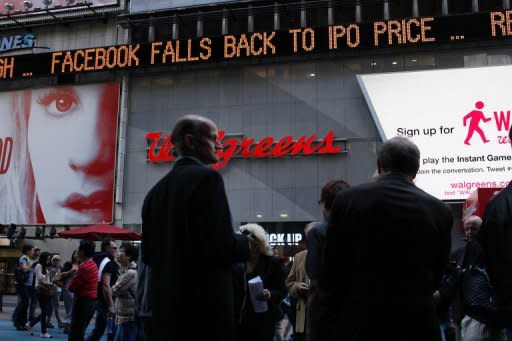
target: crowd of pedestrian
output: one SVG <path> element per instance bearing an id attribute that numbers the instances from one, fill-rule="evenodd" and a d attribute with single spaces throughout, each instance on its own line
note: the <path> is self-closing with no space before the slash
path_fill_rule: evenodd
<path id="1" fill-rule="evenodd" d="M 42 252 L 29 243 L 24 243 L 15 276 L 15 280 L 18 302 L 11 318 L 16 329 L 34 335 L 33 329 L 36 324 L 40 324 L 40 338 L 53 338 L 47 329 L 58 328 L 68 335 L 69 341 L 84 340 L 87 327 L 95 314 L 95 325 L 86 341 L 98 341 L 106 332 L 107 340 L 120 341 L 135 341 L 137 337 L 137 328 L 135 322 L 135 290 L 136 286 L 138 247 L 129 243 L 122 243 L 118 251 L 114 240 L 109 238 L 101 241 L 101 251 L 96 254 L 94 242 L 81 240 L 77 250 L 73 252 L 70 260 L 61 265 L 61 255 Z M 64 317 L 60 316 L 59 303 L 62 299 L 64 307 Z M 54 315 L 56 326 L 51 322 Z M 40 313 L 36 315 L 38 305 Z"/>
<path id="2" fill-rule="evenodd" d="M 90 320 L 95 315 L 94 327 L 87 341 L 98 341 L 106 331 L 108 341 L 143 341 L 183 339 L 221 341 L 351 341 L 384 340 L 449 341 L 511 341 L 512 311 L 512 185 L 501 191 L 489 204 L 484 217 L 464 217 L 465 245 L 451 253 L 453 216 L 449 206 L 415 186 L 414 181 L 420 165 L 420 152 L 416 145 L 404 137 L 391 138 L 379 149 L 374 176 L 365 184 L 352 187 L 341 178 L 328 181 L 319 193 L 322 221 L 308 223 L 304 231 L 306 245 L 286 266 L 268 243 L 268 232 L 258 224 L 246 224 L 237 229 L 233 227 L 223 180 L 218 172 L 207 166 L 216 162 L 221 149 L 216 124 L 203 116 L 187 115 L 177 122 L 171 135 L 177 160 L 172 169 L 148 193 L 142 206 L 142 239 L 140 253 L 131 243 L 118 246 L 113 239 L 104 239 L 97 254 L 93 242 L 82 241 L 70 261 L 61 267 L 59 254 L 38 253 L 28 244 L 23 247 L 16 278 L 19 303 L 12 317 L 16 328 L 31 331 L 36 322 L 41 324 L 41 337 L 48 338 L 52 315 L 69 334 L 69 341 L 82 340 Z M 59 316 L 57 294 L 65 301 L 65 318 Z M 35 317 L 35 299 L 39 303 L 41 314 Z"/>
<path id="3" fill-rule="evenodd" d="M 506 328 L 512 327 L 512 199 L 512 185 L 503 190 L 489 205 L 484 217 L 480 235 L 470 226 L 463 258 L 455 264 L 451 254 L 453 214 L 449 206 L 415 186 L 414 181 L 420 165 L 420 150 L 406 137 L 393 138 L 383 143 L 378 153 L 375 173 L 368 183 L 352 187 L 341 179 L 328 182 L 320 193 L 323 221 L 312 223 L 306 229 L 307 248 L 297 254 L 291 268 L 279 266 L 262 241 L 266 232 L 258 225 L 243 226 L 239 232 L 231 226 L 231 216 L 222 177 L 208 165 L 216 163 L 222 148 L 215 123 L 206 117 L 187 115 L 177 121 L 171 135 L 177 160 L 172 169 L 148 192 L 142 209 L 143 231 L 141 263 L 152 275 L 139 278 L 139 302 L 145 302 L 144 310 L 155 340 L 169 340 L 178 335 L 187 335 L 193 330 L 194 339 L 226 341 L 289 339 L 313 341 L 368 340 L 505 340 Z M 282 319 L 288 320 L 294 331 L 293 336 L 283 332 Z M 479 223 L 472 216 L 465 225 Z M 457 303 L 457 295 L 463 299 L 462 304 Z M 202 324 L 200 329 L 195 328 L 198 320 Z M 458 309 L 461 319 L 454 318 Z M 150 333 L 143 340 L 152 340 Z"/>

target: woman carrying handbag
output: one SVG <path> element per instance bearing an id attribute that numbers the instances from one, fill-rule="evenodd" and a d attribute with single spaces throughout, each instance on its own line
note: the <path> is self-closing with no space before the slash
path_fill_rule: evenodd
<path id="1" fill-rule="evenodd" d="M 47 318 L 49 314 L 51 298 L 56 294 L 52 284 L 48 267 L 49 259 L 49 252 L 43 252 L 40 256 L 39 264 L 35 267 L 36 289 L 36 293 L 41 309 L 41 314 L 26 324 L 31 335 L 33 335 L 32 327 L 39 322 L 41 323 L 41 331 L 40 338 L 52 338 L 52 336 L 47 333 Z"/>

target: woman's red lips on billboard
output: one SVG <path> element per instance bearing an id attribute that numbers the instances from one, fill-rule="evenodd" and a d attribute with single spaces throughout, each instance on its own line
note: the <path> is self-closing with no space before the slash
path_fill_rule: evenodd
<path id="1" fill-rule="evenodd" d="M 74 210 L 79 211 L 85 211 L 97 209 L 102 210 L 109 204 L 109 199 L 111 195 L 110 191 L 98 191 L 86 196 L 78 193 L 74 193 L 69 196 L 68 197 L 65 202 L 61 203 L 61 206 Z"/>

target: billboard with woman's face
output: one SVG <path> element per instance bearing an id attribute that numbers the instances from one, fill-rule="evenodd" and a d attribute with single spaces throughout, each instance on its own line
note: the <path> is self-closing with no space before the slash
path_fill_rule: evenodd
<path id="1" fill-rule="evenodd" d="M 0 170 L 0 223 L 35 224 L 79 224 L 110 223 L 113 219 L 114 186 L 118 112 L 119 84 L 114 83 L 68 86 L 25 90 L 0 93 Z"/>

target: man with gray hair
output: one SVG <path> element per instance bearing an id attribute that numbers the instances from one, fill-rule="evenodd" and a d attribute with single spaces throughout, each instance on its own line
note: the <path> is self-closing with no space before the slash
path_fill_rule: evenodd
<path id="1" fill-rule="evenodd" d="M 478 240 L 478 236 L 482 223 L 482 218 L 473 215 L 466 217 L 463 221 L 463 225 L 466 244 L 455 251 L 452 258 L 456 265 L 460 280 L 454 283 L 458 284 L 454 291 L 461 294 L 460 301 L 455 297 L 455 303 L 453 308 L 455 321 L 460 327 L 461 340 L 482 341 L 506 341 L 505 329 L 497 327 L 497 315 L 494 310 L 486 306 L 478 306 L 469 298 L 474 296 L 482 297 L 486 297 L 488 283 L 480 286 L 476 285 L 475 276 L 487 276 L 487 266 L 485 256 L 481 246 Z"/>
<path id="2" fill-rule="evenodd" d="M 337 194 L 332 206 L 327 228 L 324 253 L 324 266 L 320 275 L 319 286 L 325 293 L 322 301 L 326 308 L 320 317 L 320 328 L 322 335 L 317 339 L 322 341 L 347 340 L 400 340 L 431 341 L 440 340 L 440 330 L 433 299 L 433 294 L 449 261 L 451 241 L 450 232 L 453 220 L 451 211 L 447 205 L 416 187 L 413 182 L 419 168 L 420 153 L 416 145 L 406 138 L 395 137 L 383 144 L 378 155 L 377 165 L 379 176 L 377 181 L 348 189 Z"/>
<path id="3" fill-rule="evenodd" d="M 187 115 L 178 120 L 172 133 L 172 141 L 175 153 L 178 157 L 173 169 L 156 184 L 147 195 L 143 205 L 142 214 L 143 238 L 141 248 L 143 263 L 151 267 L 151 290 L 152 336 L 154 340 L 173 340 L 187 335 L 198 340 L 230 341 L 234 339 L 235 328 L 233 286 L 231 263 L 246 260 L 249 255 L 249 241 L 246 236 L 235 234 L 232 225 L 230 211 L 222 178 L 218 172 L 206 166 L 218 162 L 217 152 L 221 149 L 216 125 L 208 118 L 195 115 Z"/>
<path id="4" fill-rule="evenodd" d="M 472 242 L 479 231 L 482 224 L 482 220 L 479 216 L 471 215 L 464 219 L 463 224 L 465 239 L 468 242 Z"/>

